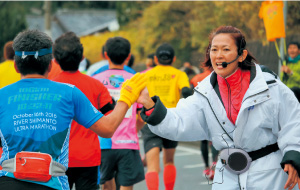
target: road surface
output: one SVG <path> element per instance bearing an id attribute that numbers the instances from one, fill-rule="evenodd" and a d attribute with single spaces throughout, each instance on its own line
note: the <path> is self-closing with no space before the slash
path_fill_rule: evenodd
<path id="1" fill-rule="evenodd" d="M 177 170 L 177 176 L 174 190 L 191 190 L 191 189 L 195 190 L 199 189 L 204 190 L 211 190 L 211 185 L 208 185 L 208 180 L 202 176 L 202 172 L 204 169 L 204 165 L 203 160 L 201 156 L 200 149 L 200 142 L 195 142 L 191 143 L 179 143 L 179 144 L 176 150 L 175 157 L 175 163 Z M 135 185 L 134 186 L 134 190 L 147 190 L 145 180 Z M 160 172 L 159 176 L 160 180 L 159 187 L 160 190 L 164 190 L 163 177 L 163 172 Z M 143 156 L 144 152 L 143 147 L 143 143 L 144 142 L 140 141 L 141 153 Z M 161 160 L 161 169 L 162 167 L 162 158 Z M 213 183 L 210 180 L 209 183 Z M 162 157 L 162 152 L 160 156 Z M 145 170 L 146 173 L 146 167 Z M 211 162 L 211 157 L 210 160 Z"/>

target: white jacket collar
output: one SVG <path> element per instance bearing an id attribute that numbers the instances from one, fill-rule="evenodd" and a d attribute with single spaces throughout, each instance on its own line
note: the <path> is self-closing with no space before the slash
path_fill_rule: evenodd
<path id="1" fill-rule="evenodd" d="M 268 84 L 267 86 L 266 80 L 268 80 L 268 78 L 273 79 L 268 75 L 264 75 L 259 65 L 255 64 L 255 68 L 256 74 L 254 78 L 251 83 L 250 82 L 249 88 L 246 92 L 244 99 L 248 97 L 264 91 L 268 89 Z M 214 73 L 215 75 L 214 70 L 211 74 L 202 81 L 198 83 L 198 84 L 195 88 L 195 90 L 199 92 L 205 96 L 210 100 L 212 96 L 211 97 L 211 93 L 215 93 L 215 92 L 211 83 L 211 78 Z"/>

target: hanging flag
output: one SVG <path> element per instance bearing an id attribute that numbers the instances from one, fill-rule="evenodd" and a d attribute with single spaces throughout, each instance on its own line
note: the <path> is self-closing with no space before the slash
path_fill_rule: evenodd
<path id="1" fill-rule="evenodd" d="M 286 34 L 285 33 L 284 21 L 283 6 L 284 6 L 282 1 L 263 1 L 259 12 L 259 16 L 262 20 L 263 19 L 266 32 L 267 40 L 270 41 L 275 41 L 276 38 L 285 38 Z"/>

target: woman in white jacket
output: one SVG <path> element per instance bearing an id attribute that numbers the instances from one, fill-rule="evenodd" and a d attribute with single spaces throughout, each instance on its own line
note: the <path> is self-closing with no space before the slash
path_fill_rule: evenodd
<path id="1" fill-rule="evenodd" d="M 271 72 L 263 72 L 260 66 L 255 63 L 255 59 L 246 48 L 245 36 L 237 28 L 230 26 L 218 27 L 211 33 L 209 45 L 206 54 L 205 66 L 213 67 L 214 71 L 197 86 L 193 95 L 185 99 L 181 99 L 175 108 L 168 109 L 164 107 L 158 97 L 149 97 L 146 88 L 137 101 L 143 104 L 142 117 L 149 125 L 152 132 L 165 138 L 178 141 L 190 141 L 207 140 L 212 141 L 215 148 L 221 151 L 220 158 L 216 167 L 212 190 L 265 190 L 298 189 L 300 181 L 298 174 L 300 170 L 300 109 L 298 101 L 292 91 L 287 87 Z"/>

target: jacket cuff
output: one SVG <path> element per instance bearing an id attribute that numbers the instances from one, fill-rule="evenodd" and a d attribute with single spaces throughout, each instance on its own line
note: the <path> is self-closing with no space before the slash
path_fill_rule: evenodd
<path id="1" fill-rule="evenodd" d="M 284 169 L 284 165 L 286 164 L 290 164 L 297 170 L 298 176 L 300 173 L 300 152 L 292 150 L 293 151 L 290 151 L 286 152 L 283 158 L 281 163 L 280 163 L 282 168 Z"/>
<path id="2" fill-rule="evenodd" d="M 158 96 L 155 96 L 151 98 L 155 103 L 154 109 L 150 116 L 147 116 L 145 112 L 147 111 L 145 107 L 143 107 L 141 112 L 140 114 L 142 119 L 146 122 L 151 125 L 156 125 L 160 123 L 165 117 L 167 113 L 167 109 L 163 104 L 159 98 Z"/>

